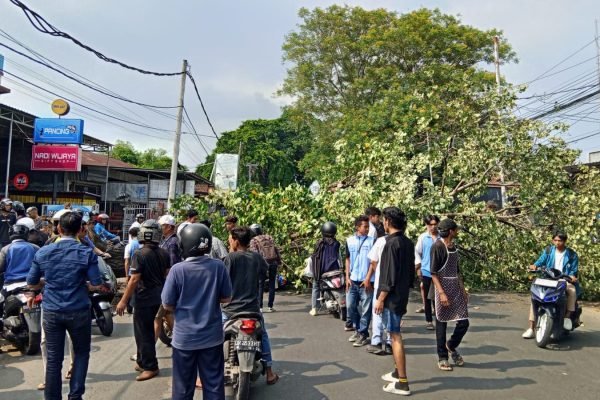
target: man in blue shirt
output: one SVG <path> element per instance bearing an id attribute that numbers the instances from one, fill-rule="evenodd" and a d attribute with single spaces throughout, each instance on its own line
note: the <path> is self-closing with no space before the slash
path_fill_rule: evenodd
<path id="1" fill-rule="evenodd" d="M 78 213 L 71 212 L 61 215 L 58 227 L 61 240 L 42 248 L 36 253 L 26 282 L 35 290 L 45 286 L 42 307 L 44 314 L 43 323 L 47 344 L 47 358 L 45 388 L 45 400 L 62 399 L 62 387 L 61 374 L 64 351 L 65 335 L 68 330 L 73 343 L 74 355 L 74 364 L 70 384 L 69 399 L 81 399 L 85 391 L 85 383 L 90 355 L 91 339 L 91 323 L 90 304 L 87 280 L 91 283 L 93 289 L 102 289 L 102 281 L 99 270 L 97 257 L 89 247 L 81 245 L 75 238 L 82 228 L 82 216 Z M 43 276 L 45 282 L 40 282 Z"/>
<path id="2" fill-rule="evenodd" d="M 346 280 L 347 302 L 348 314 L 355 330 L 354 334 L 347 340 L 354 342 L 353 346 L 358 347 L 369 344 L 369 326 L 371 318 L 372 310 L 373 287 L 374 277 L 368 277 L 368 273 L 370 269 L 370 262 L 368 255 L 374 243 L 374 237 L 367 236 L 369 231 L 369 217 L 362 215 L 355 219 L 354 226 L 357 233 L 346 240 Z"/>
<path id="3" fill-rule="evenodd" d="M 419 236 L 415 249 L 415 270 L 421 280 L 420 288 L 424 307 L 417 310 L 417 313 L 424 312 L 426 320 L 426 330 L 434 330 L 432 315 L 432 303 L 428 296 L 432 281 L 430 269 L 430 255 L 433 244 L 440 239 L 437 228 L 440 218 L 436 215 L 428 215 L 424 217 L 423 221 L 426 226 L 426 231 Z"/>
<path id="4" fill-rule="evenodd" d="M 162 293 L 162 302 L 165 309 L 175 313 L 175 325 L 172 344 L 173 372 L 172 398 L 179 400 L 188 399 L 192 400 L 194 396 L 196 374 L 200 374 L 203 390 L 203 400 L 224 399 L 224 368 L 223 343 L 224 339 L 220 303 L 228 303 L 231 299 L 232 290 L 229 276 L 222 261 L 207 257 L 212 245 L 212 234 L 206 226 L 196 223 L 192 223 L 185 226 L 179 233 L 184 261 L 173 266 L 168 275 Z"/>

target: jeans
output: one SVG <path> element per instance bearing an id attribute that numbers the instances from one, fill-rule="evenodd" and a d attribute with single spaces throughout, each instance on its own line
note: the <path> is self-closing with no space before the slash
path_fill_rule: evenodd
<path id="1" fill-rule="evenodd" d="M 174 347 L 172 350 L 173 370 L 172 383 L 172 400 L 193 400 L 195 392 L 196 375 L 198 375 L 202 382 L 202 398 L 205 400 L 225 400 L 224 379 L 224 362 L 223 345 L 221 344 L 214 347 L 204 349 L 192 350 L 180 350 Z"/>
<path id="2" fill-rule="evenodd" d="M 371 292 L 367 293 L 366 289 L 360 286 L 361 282 L 351 281 L 351 287 L 347 294 L 347 304 L 349 317 L 352 322 L 355 329 L 361 334 L 365 336 L 369 334 L 368 330 L 371 318 L 373 293 Z"/>
<path id="3" fill-rule="evenodd" d="M 448 350 L 446 345 L 452 350 L 457 349 L 468 330 L 469 326 L 469 320 L 467 319 L 457 321 L 456 326 L 450 340 L 446 341 L 446 336 L 447 322 L 441 322 L 436 319 L 436 337 L 438 358 L 441 360 L 448 360 Z"/>
<path id="4" fill-rule="evenodd" d="M 91 317 L 90 310 L 86 309 L 77 311 L 61 312 L 44 311 L 43 328 L 45 332 L 47 351 L 46 375 L 44 396 L 46 400 L 62 400 L 62 378 L 61 373 L 64 356 L 65 336 L 68 331 L 73 344 L 74 362 L 70 383 L 69 399 L 81 399 L 85 391 L 85 381 L 87 374 L 90 355 L 91 341 Z"/>
<path id="5" fill-rule="evenodd" d="M 45 382 L 46 370 L 47 358 L 48 358 L 46 337 L 44 329 L 42 329 L 41 334 L 41 340 L 40 345 L 42 361 L 43 369 L 43 379 Z M 70 369 L 72 370 L 74 363 L 74 356 L 73 343 L 70 337 L 68 331 L 66 339 L 68 346 L 70 358 Z M 42 309 L 41 316 L 42 322 L 44 317 L 44 313 Z"/>
<path id="6" fill-rule="evenodd" d="M 320 291 L 320 282 L 315 279 L 313 279 L 312 286 L 311 307 L 314 309 L 318 309 L 320 305 L 319 303 Z"/>
<path id="7" fill-rule="evenodd" d="M 269 265 L 268 269 L 269 289 L 268 287 L 269 292 L 268 297 L 268 307 L 271 308 L 273 307 L 275 295 L 275 289 L 277 274 L 277 268 L 278 268 L 277 264 L 272 264 L 274 265 Z M 258 295 L 259 303 L 261 310 L 263 307 L 264 282 L 264 281 L 259 279 L 259 291 Z"/>
<path id="8" fill-rule="evenodd" d="M 432 282 L 432 278 L 430 277 L 422 276 L 422 282 L 424 294 L 424 305 L 426 322 L 433 322 L 432 309 L 432 301 L 428 297 L 429 292 Z"/>
<path id="9" fill-rule="evenodd" d="M 267 367 L 272 367 L 273 360 L 272 359 L 271 349 L 270 342 L 267 331 L 265 322 L 264 321 L 264 317 L 261 316 L 262 334 L 261 341 L 262 355 L 262 359 L 265 363 Z M 222 313 L 223 324 L 230 319 L 225 313 Z"/>
<path id="10" fill-rule="evenodd" d="M 154 306 L 136 307 L 135 306 L 133 314 L 134 333 L 137 350 L 137 364 L 146 371 L 154 371 L 158 369 L 158 361 L 156 355 L 154 327 L 154 320 L 159 308 L 159 304 Z"/>

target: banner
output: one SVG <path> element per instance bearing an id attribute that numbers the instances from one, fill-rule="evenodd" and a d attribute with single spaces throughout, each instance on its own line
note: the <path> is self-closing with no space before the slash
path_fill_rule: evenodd
<path id="1" fill-rule="evenodd" d="M 236 190 L 237 188 L 238 169 L 239 157 L 237 154 L 216 154 L 215 162 L 213 168 L 213 176 L 216 189 L 227 190 Z"/>
<path id="2" fill-rule="evenodd" d="M 81 144 L 83 141 L 83 130 L 84 124 L 83 120 L 79 119 L 49 118 L 36 118 L 34 124 L 34 142 L 39 143 L 72 144 Z"/>
<path id="3" fill-rule="evenodd" d="M 80 147 L 76 146 L 58 145 L 54 146 L 48 145 L 33 145 L 32 149 L 31 170 L 46 171 L 70 171 L 77 172 L 81 171 L 81 151 Z"/>

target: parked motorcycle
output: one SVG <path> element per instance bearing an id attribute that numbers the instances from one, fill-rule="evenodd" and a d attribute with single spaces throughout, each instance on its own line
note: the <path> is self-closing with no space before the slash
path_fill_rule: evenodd
<path id="1" fill-rule="evenodd" d="M 116 278 L 111 268 L 107 265 L 103 259 L 99 258 L 98 261 L 100 273 L 104 284 L 105 290 L 99 291 L 90 291 L 89 296 L 91 303 L 91 312 L 92 320 L 95 320 L 98 327 L 104 336 L 111 336 L 114 328 L 112 314 L 113 313 L 111 304 L 116 294 Z"/>
<path id="2" fill-rule="evenodd" d="M 41 335 L 41 306 L 42 296 L 29 290 L 26 282 L 18 282 L 4 286 L 4 296 L 0 293 L 0 303 L 4 303 L 3 323 L 0 327 L 0 332 L 3 338 L 10 342 L 24 355 L 34 355 L 38 353 L 40 349 Z M 27 304 L 27 301 L 30 296 L 35 296 L 31 309 Z"/>
<path id="3" fill-rule="evenodd" d="M 224 329 L 225 339 L 223 347 L 224 351 L 225 366 L 224 372 L 226 385 L 231 385 L 233 388 L 234 399 L 239 400 L 246 400 L 249 398 L 251 382 L 256 381 L 259 377 L 265 373 L 265 365 L 261 360 L 262 318 L 261 314 L 244 312 L 233 315 L 229 320 L 224 323 Z"/>
<path id="4" fill-rule="evenodd" d="M 334 315 L 335 318 L 341 318 L 344 322 L 347 318 L 346 298 L 345 287 L 345 276 L 343 270 L 335 270 L 321 274 L 320 285 L 320 310 L 325 310 Z"/>
<path id="5" fill-rule="evenodd" d="M 571 332 L 564 328 L 564 322 L 567 298 L 566 293 L 567 282 L 571 281 L 570 277 L 563 274 L 560 270 L 554 269 L 538 269 L 533 271 L 542 275 L 534 280 L 531 287 L 531 294 L 536 324 L 535 342 L 538 347 L 544 348 L 552 338 L 557 341 Z M 581 325 L 580 318 L 582 310 L 577 301 L 576 308 L 571 317 L 572 331 Z"/>

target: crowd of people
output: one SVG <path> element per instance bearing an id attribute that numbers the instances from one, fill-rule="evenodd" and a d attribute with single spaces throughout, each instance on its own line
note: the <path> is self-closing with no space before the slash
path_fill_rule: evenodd
<path id="1" fill-rule="evenodd" d="M 355 232 L 341 244 L 336 238 L 337 227 L 333 222 L 327 222 L 321 227 L 322 237 L 318 242 L 308 264 L 313 281 L 310 316 L 318 315 L 322 298 L 320 279 L 323 274 L 339 269 L 345 271 L 347 319 L 343 328 L 352 334 L 347 340 L 355 347 L 365 346 L 368 353 L 379 355 L 393 355 L 395 370 L 382 375 L 382 380 L 389 382 L 382 388 L 386 392 L 402 395 L 410 395 L 406 366 L 406 358 L 401 334 L 402 318 L 407 312 L 409 293 L 418 275 L 422 304 L 415 312 L 425 314 L 425 330 L 435 331 L 436 341 L 437 365 L 440 370 L 452 371 L 454 367 L 462 367 L 465 362 L 458 349 L 469 328 L 468 296 L 460 271 L 459 253 L 455 241 L 461 228 L 452 218 L 441 219 L 433 214 L 423 217 L 424 232 L 418 236 L 416 246 L 406 235 L 407 217 L 398 207 L 388 207 L 382 211 L 374 207 L 368 207 L 363 214 L 354 219 Z M 530 269 L 556 268 L 570 277 L 571 283 L 567 283 L 567 301 L 565 329 L 571 330 L 569 315 L 575 311 L 575 301 L 580 290 L 577 279 L 578 271 L 578 258 L 576 252 L 566 246 L 567 235 L 556 231 L 553 235 L 553 245 L 547 247 Z M 529 317 L 530 325 L 522 337 L 528 339 L 535 337 L 535 314 L 532 306 Z M 455 326 L 449 340 L 447 336 L 447 324 L 454 321 Z"/>

